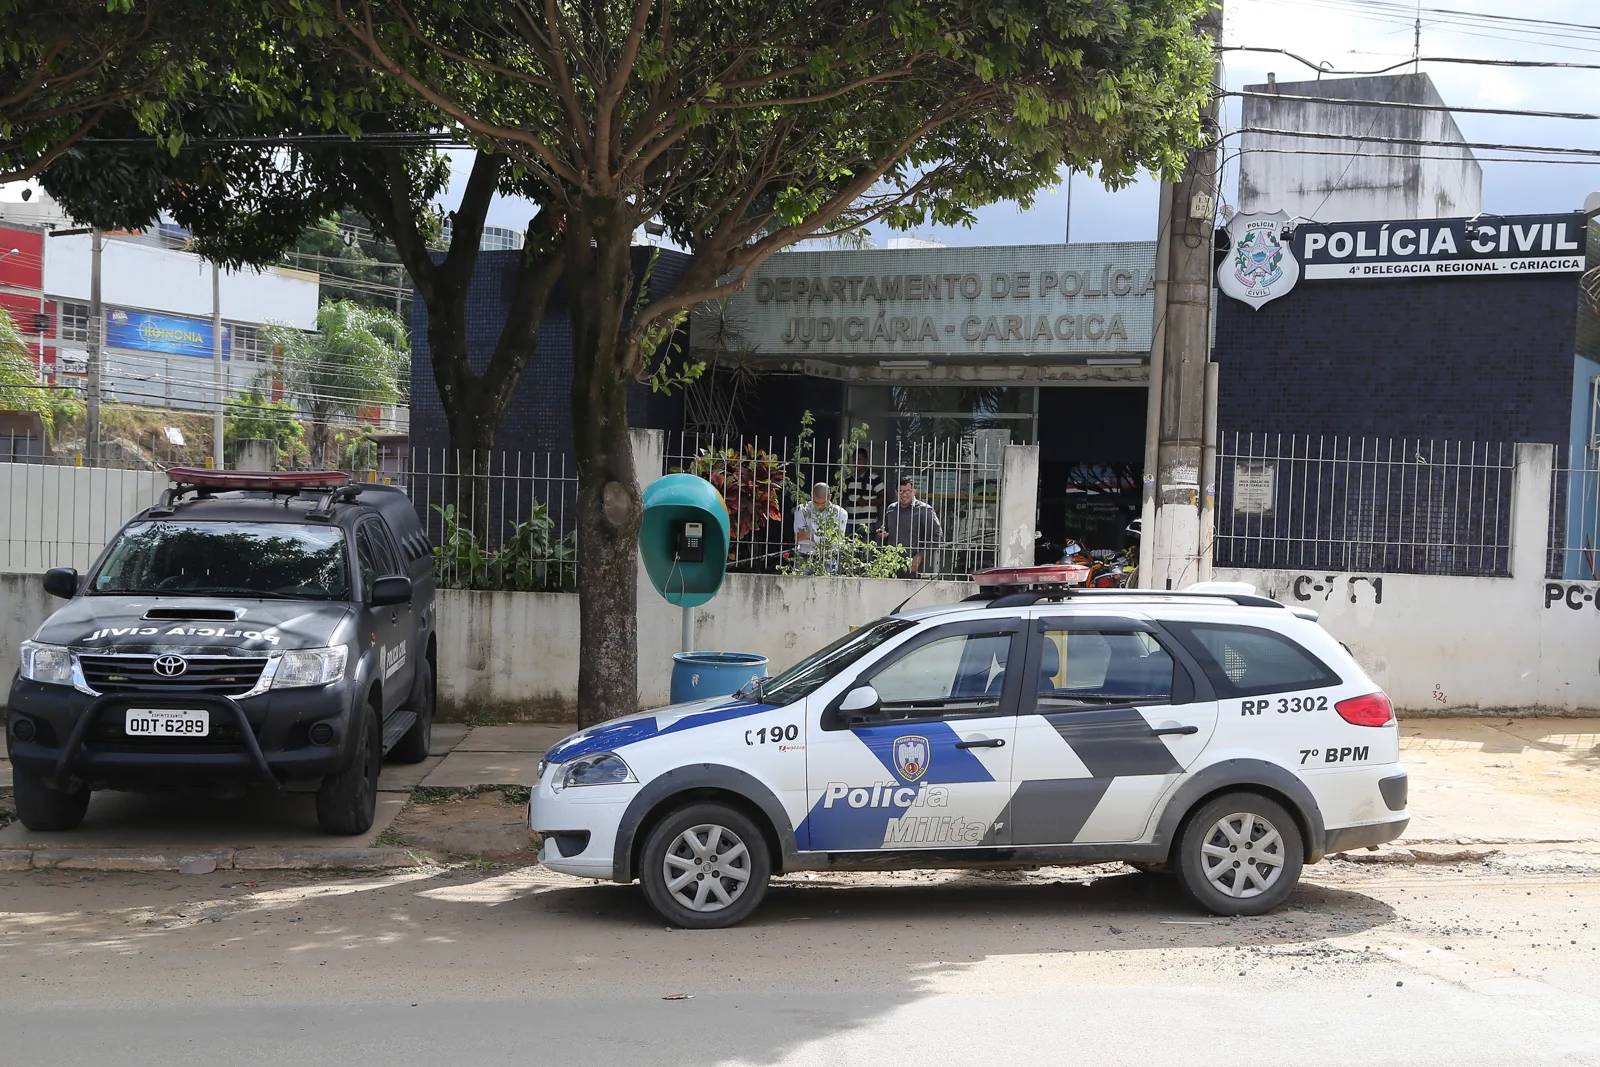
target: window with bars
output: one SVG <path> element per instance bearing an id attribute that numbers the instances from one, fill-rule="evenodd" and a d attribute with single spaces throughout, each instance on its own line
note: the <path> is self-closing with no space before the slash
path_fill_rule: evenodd
<path id="1" fill-rule="evenodd" d="M 59 322 L 59 339 L 65 341 L 89 342 L 90 338 L 89 330 L 90 318 L 90 305 L 64 302 L 60 305 Z"/>

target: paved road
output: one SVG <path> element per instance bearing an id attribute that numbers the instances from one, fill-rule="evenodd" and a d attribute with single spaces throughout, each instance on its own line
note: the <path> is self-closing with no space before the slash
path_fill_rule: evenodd
<path id="1" fill-rule="evenodd" d="M 1451 867 L 1324 865 L 1276 916 L 1202 924 L 1168 880 L 1107 868 L 1027 874 L 813 877 L 784 882 L 750 924 L 728 932 L 669 931 L 649 915 L 634 888 L 583 883 L 537 870 L 455 868 L 360 879 L 278 875 L 251 886 L 230 878 L 28 872 L 0 878 L 0 1044 L 8 1063 L 105 1063 L 169 1066 L 198 1056 L 232 1065 L 495 1064 L 654 1065 L 1101 1064 L 1490 1065 L 1600 1062 L 1600 855 L 1541 846 Z"/>

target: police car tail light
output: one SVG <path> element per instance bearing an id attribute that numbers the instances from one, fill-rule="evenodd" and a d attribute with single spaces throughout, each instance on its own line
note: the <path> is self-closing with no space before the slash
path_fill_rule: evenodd
<path id="1" fill-rule="evenodd" d="M 1377 692 L 1336 702 L 1335 710 L 1345 721 L 1353 725 L 1378 727 L 1388 725 L 1395 721 L 1392 703 L 1384 693 Z"/>
<path id="2" fill-rule="evenodd" d="M 348 653 L 345 645 L 331 648 L 286 652 L 281 657 L 272 683 L 274 688 L 296 687 L 317 685 L 339 680 L 344 676 Z"/>
<path id="3" fill-rule="evenodd" d="M 1090 570 L 1089 566 L 1074 564 L 1057 564 L 1044 566 L 1011 568 L 992 568 L 973 574 L 973 580 L 980 588 L 993 589 L 1011 588 L 1024 589 L 1081 585 L 1088 579 Z"/>
<path id="4" fill-rule="evenodd" d="M 552 790 L 558 792 L 571 787 L 632 783 L 636 781 L 630 769 L 621 757 L 613 753 L 600 753 L 573 760 L 563 766 L 551 783 Z"/>
<path id="5" fill-rule="evenodd" d="M 66 648 L 27 641 L 21 645 L 21 677 L 35 682 L 70 685 L 74 683 L 72 653 Z"/>

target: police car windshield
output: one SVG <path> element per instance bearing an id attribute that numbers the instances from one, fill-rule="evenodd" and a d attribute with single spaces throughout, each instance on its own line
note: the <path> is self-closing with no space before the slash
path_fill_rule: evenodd
<path id="1" fill-rule="evenodd" d="M 282 599 L 341 600 L 349 596 L 344 535 L 334 527 L 270 523 L 151 521 L 132 524 L 119 535 L 88 587 L 91 595 L 207 596 Z"/>
<path id="2" fill-rule="evenodd" d="M 759 697 L 764 704 L 787 705 L 804 698 L 865 655 L 916 624 L 903 619 L 884 618 L 848 634 L 796 664 L 778 676 L 760 686 Z"/>

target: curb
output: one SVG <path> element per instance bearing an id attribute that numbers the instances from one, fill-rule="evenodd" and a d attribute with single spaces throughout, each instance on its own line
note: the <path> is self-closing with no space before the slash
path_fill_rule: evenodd
<path id="1" fill-rule="evenodd" d="M 190 852 L 120 848 L 49 848 L 0 850 L 0 871 L 47 870 L 207 873 L 218 870 L 280 870 L 359 871 L 390 870 L 430 865 L 427 855 L 400 848 L 371 848 L 335 847 L 331 848 L 263 848 L 198 850 Z"/>

